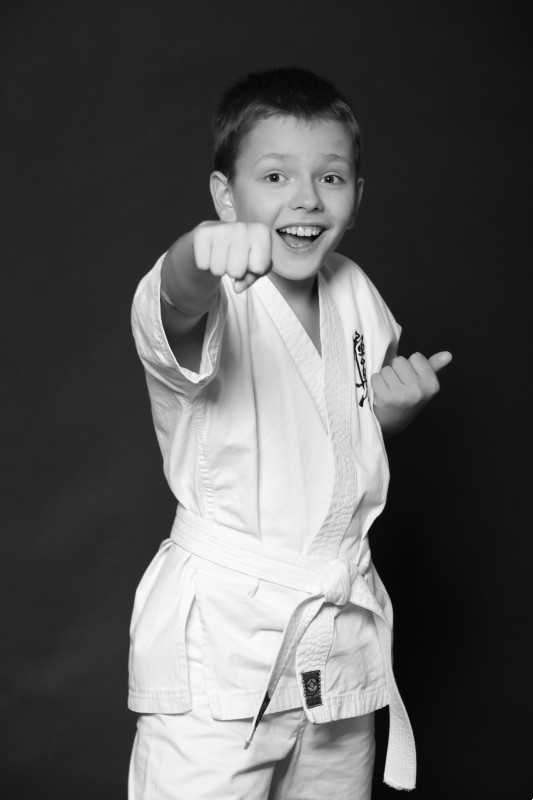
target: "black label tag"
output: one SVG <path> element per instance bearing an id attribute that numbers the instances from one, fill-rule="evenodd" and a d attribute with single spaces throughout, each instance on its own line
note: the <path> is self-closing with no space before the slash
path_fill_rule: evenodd
<path id="1" fill-rule="evenodd" d="M 309 708 L 322 705 L 321 688 L 321 677 L 320 670 L 316 670 L 312 671 L 301 673 L 305 697 L 306 705 Z"/>

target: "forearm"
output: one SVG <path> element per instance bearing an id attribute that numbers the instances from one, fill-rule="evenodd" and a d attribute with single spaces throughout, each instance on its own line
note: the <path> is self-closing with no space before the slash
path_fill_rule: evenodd
<path id="1" fill-rule="evenodd" d="M 195 260 L 193 245 L 193 231 L 184 235 L 173 244 L 165 256 L 162 267 L 161 281 L 162 295 L 169 300 L 173 308 L 173 321 L 177 320 L 176 314 L 182 319 L 185 326 L 189 327 L 197 322 L 209 311 L 219 291 L 220 277 L 214 275 L 209 271 L 198 269 Z"/>

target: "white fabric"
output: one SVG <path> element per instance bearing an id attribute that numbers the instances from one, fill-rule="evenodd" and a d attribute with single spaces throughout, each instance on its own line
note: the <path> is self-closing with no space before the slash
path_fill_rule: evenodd
<path id="1" fill-rule="evenodd" d="M 325 603 L 343 606 L 349 603 L 373 612 L 382 654 L 391 715 L 388 750 L 385 771 L 385 781 L 392 786 L 409 789 L 414 788 L 416 772 L 416 754 L 411 726 L 393 675 L 391 625 L 376 600 L 365 579 L 369 577 L 372 569 L 368 539 L 362 541 L 363 546 L 355 562 L 348 562 L 338 559 L 325 563 L 317 559 L 297 555 L 286 549 L 267 547 L 245 535 L 222 529 L 178 507 L 169 545 L 173 543 L 196 556 L 239 573 L 307 592 L 309 596 L 296 606 L 286 626 L 280 647 L 270 671 L 269 678 L 263 692 L 263 700 L 253 719 L 245 746 L 249 747 L 263 716 L 275 693 L 279 680 L 305 633 L 313 641 L 312 634 Z M 334 718 L 327 699 L 311 707 L 306 707 L 304 685 L 302 681 L 299 685 L 306 714 L 311 722 L 325 723 Z M 305 673 L 314 669 L 324 643 L 320 634 L 314 638 L 320 644 L 308 646 L 305 658 L 300 654 L 300 670 Z M 374 570 L 373 584 L 380 580 Z M 327 649 L 331 647 L 331 640 L 325 642 Z"/>
<path id="2" fill-rule="evenodd" d="M 178 366 L 165 336 L 160 317 L 160 261 L 141 283 L 135 297 L 132 320 L 138 351 L 145 367 L 156 430 L 170 487 L 183 507 L 204 520 L 269 547 L 279 547 L 317 559 L 356 562 L 372 522 L 384 506 L 388 483 L 388 467 L 380 429 L 372 410 L 369 377 L 382 367 L 387 351 L 396 349 L 400 330 L 373 285 L 356 265 L 335 253 L 319 274 L 322 360 L 293 312 L 267 277 L 239 296 L 234 293 L 229 279 L 223 279 L 221 296 L 209 314 L 199 373 Z M 253 717 L 263 698 L 263 690 L 292 612 L 308 595 L 303 591 L 247 575 L 187 553 L 179 547 L 164 545 L 151 563 L 138 589 L 131 626 L 130 707 L 140 712 L 177 713 L 191 711 L 185 628 L 193 598 L 197 600 L 204 633 L 204 666 L 211 715 L 219 720 Z M 296 675 L 311 667 L 321 671 L 323 703 L 331 720 L 370 713 L 390 701 L 375 613 L 352 604 L 322 606 L 310 631 L 303 632 L 296 657 L 282 673 L 266 715 L 303 705 Z M 393 613 L 385 589 L 371 568 L 366 581 L 390 631 Z M 354 335 L 359 347 L 354 361 Z"/>
<path id="3" fill-rule="evenodd" d="M 312 725 L 300 708 L 268 715 L 258 731 L 254 747 L 243 751 L 242 742 L 250 723 L 249 719 L 225 721 L 213 720 L 206 695 L 202 661 L 202 628 L 195 604 L 187 628 L 187 645 L 193 710 L 187 714 L 164 715 L 154 714 L 140 716 L 130 767 L 129 800 L 259 800 L 323 800 L 333 794 L 336 800 L 370 800 L 374 757 L 374 722 L 372 714 L 322 725 Z"/>

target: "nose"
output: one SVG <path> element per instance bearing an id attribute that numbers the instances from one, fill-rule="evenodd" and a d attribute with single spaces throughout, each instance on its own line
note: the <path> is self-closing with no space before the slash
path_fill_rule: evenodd
<path id="1" fill-rule="evenodd" d="M 292 210 L 303 209 L 307 211 L 323 210 L 323 206 L 321 198 L 316 188 L 314 181 L 310 179 L 303 179 L 296 182 L 293 194 L 291 198 L 290 206 Z"/>

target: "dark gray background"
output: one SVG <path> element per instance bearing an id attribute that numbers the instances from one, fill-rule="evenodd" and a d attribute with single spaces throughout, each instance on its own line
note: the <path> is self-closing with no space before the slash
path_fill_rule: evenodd
<path id="1" fill-rule="evenodd" d="M 518 3 L 400 2 L 198 2 L 4 2 L 0 44 L 3 142 L 1 150 L 4 381 L 2 396 L 6 441 L 2 449 L 2 671 L 3 797 L 123 799 L 136 717 L 126 710 L 128 627 L 135 586 L 171 523 L 174 504 L 163 478 L 142 372 L 131 338 L 128 313 L 137 282 L 178 234 L 213 214 L 208 189 L 211 108 L 225 85 L 251 70 L 293 64 L 310 68 L 332 80 L 350 99 L 363 124 L 365 196 L 357 223 L 340 248 L 366 268 L 404 328 L 403 354 L 451 349 L 455 361 L 442 375 L 443 392 L 412 428 L 390 442 L 392 480 L 389 505 L 371 535 L 375 562 L 393 598 L 396 612 L 395 661 L 398 681 L 417 735 L 420 764 L 418 799 L 531 797 L 529 728 L 531 607 L 525 589 L 531 584 L 529 335 L 530 165 L 529 29 Z M 375 799 L 394 796 L 381 782 L 388 713 L 380 711 Z"/>

